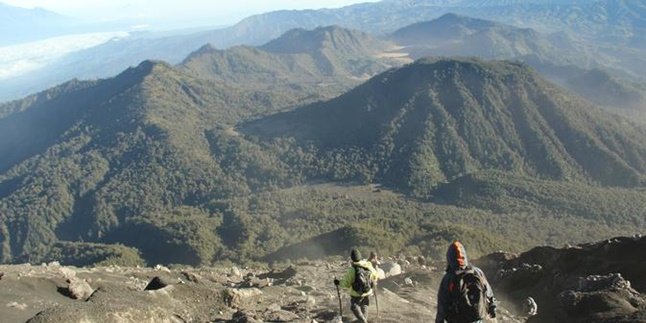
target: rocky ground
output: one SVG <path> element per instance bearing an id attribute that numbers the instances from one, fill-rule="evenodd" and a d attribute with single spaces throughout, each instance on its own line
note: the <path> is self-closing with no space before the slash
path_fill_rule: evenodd
<path id="1" fill-rule="evenodd" d="M 155 268 L 121 268 L 117 267 L 79 268 L 61 266 L 55 263 L 40 266 L 20 265 L 0 267 L 4 275 L 0 281 L 0 316 L 4 322 L 224 322 L 338 322 L 339 306 L 336 290 L 332 282 L 335 276 L 340 277 L 347 268 L 344 260 L 325 262 L 302 262 L 281 270 L 225 268 L 213 268 L 169 269 L 160 265 Z M 378 289 L 379 316 L 373 298 L 370 316 L 376 322 L 428 322 L 434 319 L 437 286 L 442 273 L 429 267 L 402 260 L 403 272 L 394 264 L 388 274 L 396 274 L 381 281 Z M 342 291 L 343 322 L 352 322 L 348 294 Z M 503 308 L 500 322 L 520 322 Z"/>
<path id="2" fill-rule="evenodd" d="M 498 295 L 513 309 L 519 310 L 523 307 L 522 300 L 531 297 L 538 303 L 538 315 L 531 318 L 530 322 L 646 322 L 646 236 L 612 238 L 597 243 L 569 246 L 559 249 L 548 247 L 538 247 L 519 255 L 496 253 L 480 259 L 479 264 L 490 276 Z"/>
<path id="3" fill-rule="evenodd" d="M 112 267 L 80 268 L 61 266 L 56 263 L 37 266 L 27 265 L 0 266 L 0 322 L 49 322 L 53 323 L 100 322 L 339 322 L 339 304 L 332 278 L 342 276 L 348 263 L 338 259 L 326 261 L 308 261 L 272 269 L 227 267 L 209 268 L 132 268 Z M 491 278 L 500 299 L 498 322 L 526 322 L 529 310 L 522 305 L 527 297 L 532 296 L 538 304 L 538 314 L 528 319 L 537 322 L 644 322 L 646 309 L 643 291 L 646 238 L 620 238 L 596 244 L 559 249 L 541 247 L 520 255 L 499 253 L 482 258 L 479 263 Z M 380 281 L 378 292 L 379 314 L 373 298 L 370 315 L 373 322 L 432 322 L 434 318 L 437 287 L 442 276 L 441 263 L 430 263 L 415 257 L 386 259 L 382 266 L 388 277 Z M 343 322 L 352 322 L 347 293 L 342 292 Z M 635 281 L 632 286 L 627 277 Z"/>

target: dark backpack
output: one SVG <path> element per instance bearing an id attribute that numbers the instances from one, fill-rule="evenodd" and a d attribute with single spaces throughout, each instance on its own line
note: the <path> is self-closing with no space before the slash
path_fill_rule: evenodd
<path id="1" fill-rule="evenodd" d="M 352 289 L 360 294 L 364 294 L 370 291 L 372 288 L 371 271 L 367 268 L 360 266 L 353 266 L 355 270 L 355 278 L 352 284 Z"/>
<path id="2" fill-rule="evenodd" d="M 487 303 L 485 278 L 480 275 L 473 267 L 467 267 L 466 269 L 455 272 L 449 284 L 450 304 L 449 312 L 447 314 L 447 321 L 452 322 L 473 322 L 485 319 L 487 315 L 488 304 Z"/>

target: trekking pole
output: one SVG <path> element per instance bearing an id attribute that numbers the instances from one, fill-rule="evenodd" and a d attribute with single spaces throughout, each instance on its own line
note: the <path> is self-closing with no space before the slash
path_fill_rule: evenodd
<path id="1" fill-rule="evenodd" d="M 380 314 L 378 299 L 377 294 L 377 287 L 378 289 L 377 283 L 375 283 L 374 292 L 375 302 L 377 313 L 377 320 L 379 320 Z"/>
<path id="2" fill-rule="evenodd" d="M 337 296 L 338 296 L 339 303 L 340 319 L 342 320 L 343 315 L 342 314 L 342 302 L 340 293 L 339 286 L 335 284 L 337 292 Z M 336 276 L 335 275 L 334 279 L 337 280 Z"/>

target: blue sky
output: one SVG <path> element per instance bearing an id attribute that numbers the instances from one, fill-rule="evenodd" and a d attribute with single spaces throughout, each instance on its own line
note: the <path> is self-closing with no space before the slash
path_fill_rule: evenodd
<path id="1" fill-rule="evenodd" d="M 159 20 L 178 21 L 212 19 L 224 24 L 233 23 L 248 15 L 282 9 L 310 9 L 340 7 L 351 4 L 363 2 L 375 2 L 375 0 L 251 0 L 232 1 L 212 0 L 0 0 L 5 3 L 14 6 L 29 8 L 39 7 L 72 17 L 93 20 L 104 20 L 131 19 L 155 21 Z"/>

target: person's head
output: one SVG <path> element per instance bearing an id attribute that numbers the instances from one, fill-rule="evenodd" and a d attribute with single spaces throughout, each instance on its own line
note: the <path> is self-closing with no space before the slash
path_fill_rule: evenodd
<path id="1" fill-rule="evenodd" d="M 377 260 L 377 256 L 376 252 L 372 251 L 371 250 L 369 258 L 367 259 L 372 260 Z"/>
<path id="2" fill-rule="evenodd" d="M 353 262 L 357 262 L 361 260 L 361 253 L 356 249 L 352 249 L 351 254 L 351 259 Z"/>
<path id="3" fill-rule="evenodd" d="M 447 253 L 447 265 L 450 270 L 456 270 L 460 268 L 465 268 L 468 264 L 468 260 L 466 251 L 462 243 L 456 240 L 449 247 Z"/>

